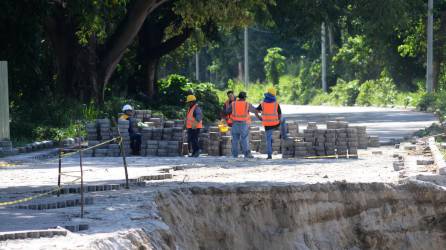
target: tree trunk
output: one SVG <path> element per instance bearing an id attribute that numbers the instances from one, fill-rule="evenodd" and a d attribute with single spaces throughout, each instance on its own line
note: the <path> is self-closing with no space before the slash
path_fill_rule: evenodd
<path id="1" fill-rule="evenodd" d="M 66 96 L 75 96 L 81 100 L 85 98 L 91 98 L 101 105 L 104 102 L 105 92 L 109 80 L 117 65 L 122 58 L 127 48 L 134 40 L 148 15 L 168 0 L 134 0 L 128 8 L 127 14 L 123 20 L 119 23 L 115 32 L 109 37 L 104 45 L 99 46 L 94 36 L 91 37 L 88 45 L 82 46 L 79 44 L 75 33 L 78 28 L 78 24 L 76 18 L 71 16 L 66 6 L 63 2 L 55 2 L 54 7 L 54 12 L 47 18 L 45 28 L 48 36 L 54 49 L 56 59 L 59 81 L 63 83 Z"/>
<path id="2" fill-rule="evenodd" d="M 146 75 L 147 91 L 147 95 L 152 101 L 156 93 L 155 84 L 157 81 L 157 71 L 159 62 L 159 58 L 148 58 L 145 65 L 146 69 Z"/>

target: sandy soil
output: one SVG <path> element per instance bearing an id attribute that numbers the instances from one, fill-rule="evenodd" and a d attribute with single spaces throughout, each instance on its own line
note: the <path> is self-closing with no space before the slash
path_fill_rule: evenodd
<path id="1" fill-rule="evenodd" d="M 179 188 L 232 186 L 267 187 L 273 185 L 287 185 L 302 186 L 315 183 L 345 182 L 350 183 L 382 183 L 397 184 L 411 178 L 425 179 L 435 178 L 435 173 L 408 162 L 406 169 L 402 171 L 394 171 L 392 164 L 394 160 L 393 155 L 397 153 L 406 154 L 406 161 L 411 162 L 423 156 L 417 155 L 409 155 L 391 147 L 359 151 L 359 159 L 300 159 L 282 160 L 278 154 L 273 160 L 267 161 L 264 155 L 255 155 L 255 159 L 250 160 L 221 157 L 181 158 L 153 158 L 135 157 L 129 158 L 129 174 L 130 178 L 169 172 L 173 174 L 173 179 L 147 182 L 147 187 L 133 187 L 129 190 L 121 190 L 87 193 L 86 197 L 93 197 L 95 201 L 93 205 L 87 206 L 85 218 L 79 219 L 79 207 L 37 211 L 0 207 L 0 232 L 31 229 L 38 229 L 80 223 L 88 223 L 91 229 L 78 233 L 70 233 L 65 237 L 57 237 L 52 239 L 20 240 L 0 242 L 0 249 L 21 249 L 25 246 L 32 246 L 36 249 L 89 249 L 93 248 L 106 249 L 132 248 L 143 242 L 148 246 L 156 241 L 158 234 L 159 241 L 165 242 L 162 232 L 170 227 L 161 218 L 155 201 L 161 192 L 168 192 Z M 57 163 L 44 160 L 35 160 L 21 156 L 7 159 L 17 165 L 0 168 L 0 201 L 12 200 L 29 195 L 32 191 L 41 190 L 55 185 L 57 178 Z M 121 158 L 86 158 L 84 164 L 86 184 L 123 182 L 124 173 Z M 78 171 L 79 167 L 77 158 L 70 158 L 63 161 L 64 172 Z M 66 176 L 62 180 L 66 182 L 75 178 Z M 41 198 L 47 201 L 57 197 Z M 146 238 L 148 234 L 152 235 L 151 239 Z M 64 199 L 75 195 L 64 196 Z M 79 173 L 73 172 L 72 176 Z"/>

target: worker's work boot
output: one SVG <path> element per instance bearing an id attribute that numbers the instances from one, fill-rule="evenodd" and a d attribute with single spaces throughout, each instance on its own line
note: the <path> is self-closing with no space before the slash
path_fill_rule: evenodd
<path id="1" fill-rule="evenodd" d="M 247 159 L 251 159 L 255 157 L 250 153 L 248 154 L 246 154 L 245 157 Z"/>
<path id="2" fill-rule="evenodd" d="M 272 159 L 272 155 L 268 155 L 267 159 Z"/>
<path id="3" fill-rule="evenodd" d="M 198 152 L 194 152 L 191 157 L 197 158 L 198 156 L 199 158 L 199 152 L 197 151 Z"/>

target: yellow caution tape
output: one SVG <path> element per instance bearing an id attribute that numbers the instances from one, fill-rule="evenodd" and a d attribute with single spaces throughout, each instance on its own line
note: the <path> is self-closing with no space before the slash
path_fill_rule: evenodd
<path id="1" fill-rule="evenodd" d="M 58 187 L 50 191 L 36 195 L 29 197 L 24 198 L 17 200 L 5 202 L 0 202 L 0 206 L 6 206 L 13 205 L 25 202 L 48 195 L 61 189 L 61 187 Z"/>
<path id="2" fill-rule="evenodd" d="M 6 206 L 13 205 L 29 201 L 45 196 L 49 195 L 62 189 L 62 185 L 61 187 L 57 187 L 47 192 L 24 198 L 12 201 L 2 202 L 0 202 L 0 206 Z M 81 178 L 79 177 L 73 181 L 69 182 L 69 184 L 73 184 L 74 183 Z"/>
<path id="3" fill-rule="evenodd" d="M 12 163 L 4 162 L 0 162 L 0 167 L 7 167 L 16 166 L 16 164 Z"/>

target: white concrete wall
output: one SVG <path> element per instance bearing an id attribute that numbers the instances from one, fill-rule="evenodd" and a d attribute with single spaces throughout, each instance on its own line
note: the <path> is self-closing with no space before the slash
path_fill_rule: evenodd
<path id="1" fill-rule="evenodd" d="M 5 61 L 0 61 L 0 140 L 5 139 L 10 139 L 9 110 L 9 103 L 8 78 L 8 73 L 7 62 Z"/>

